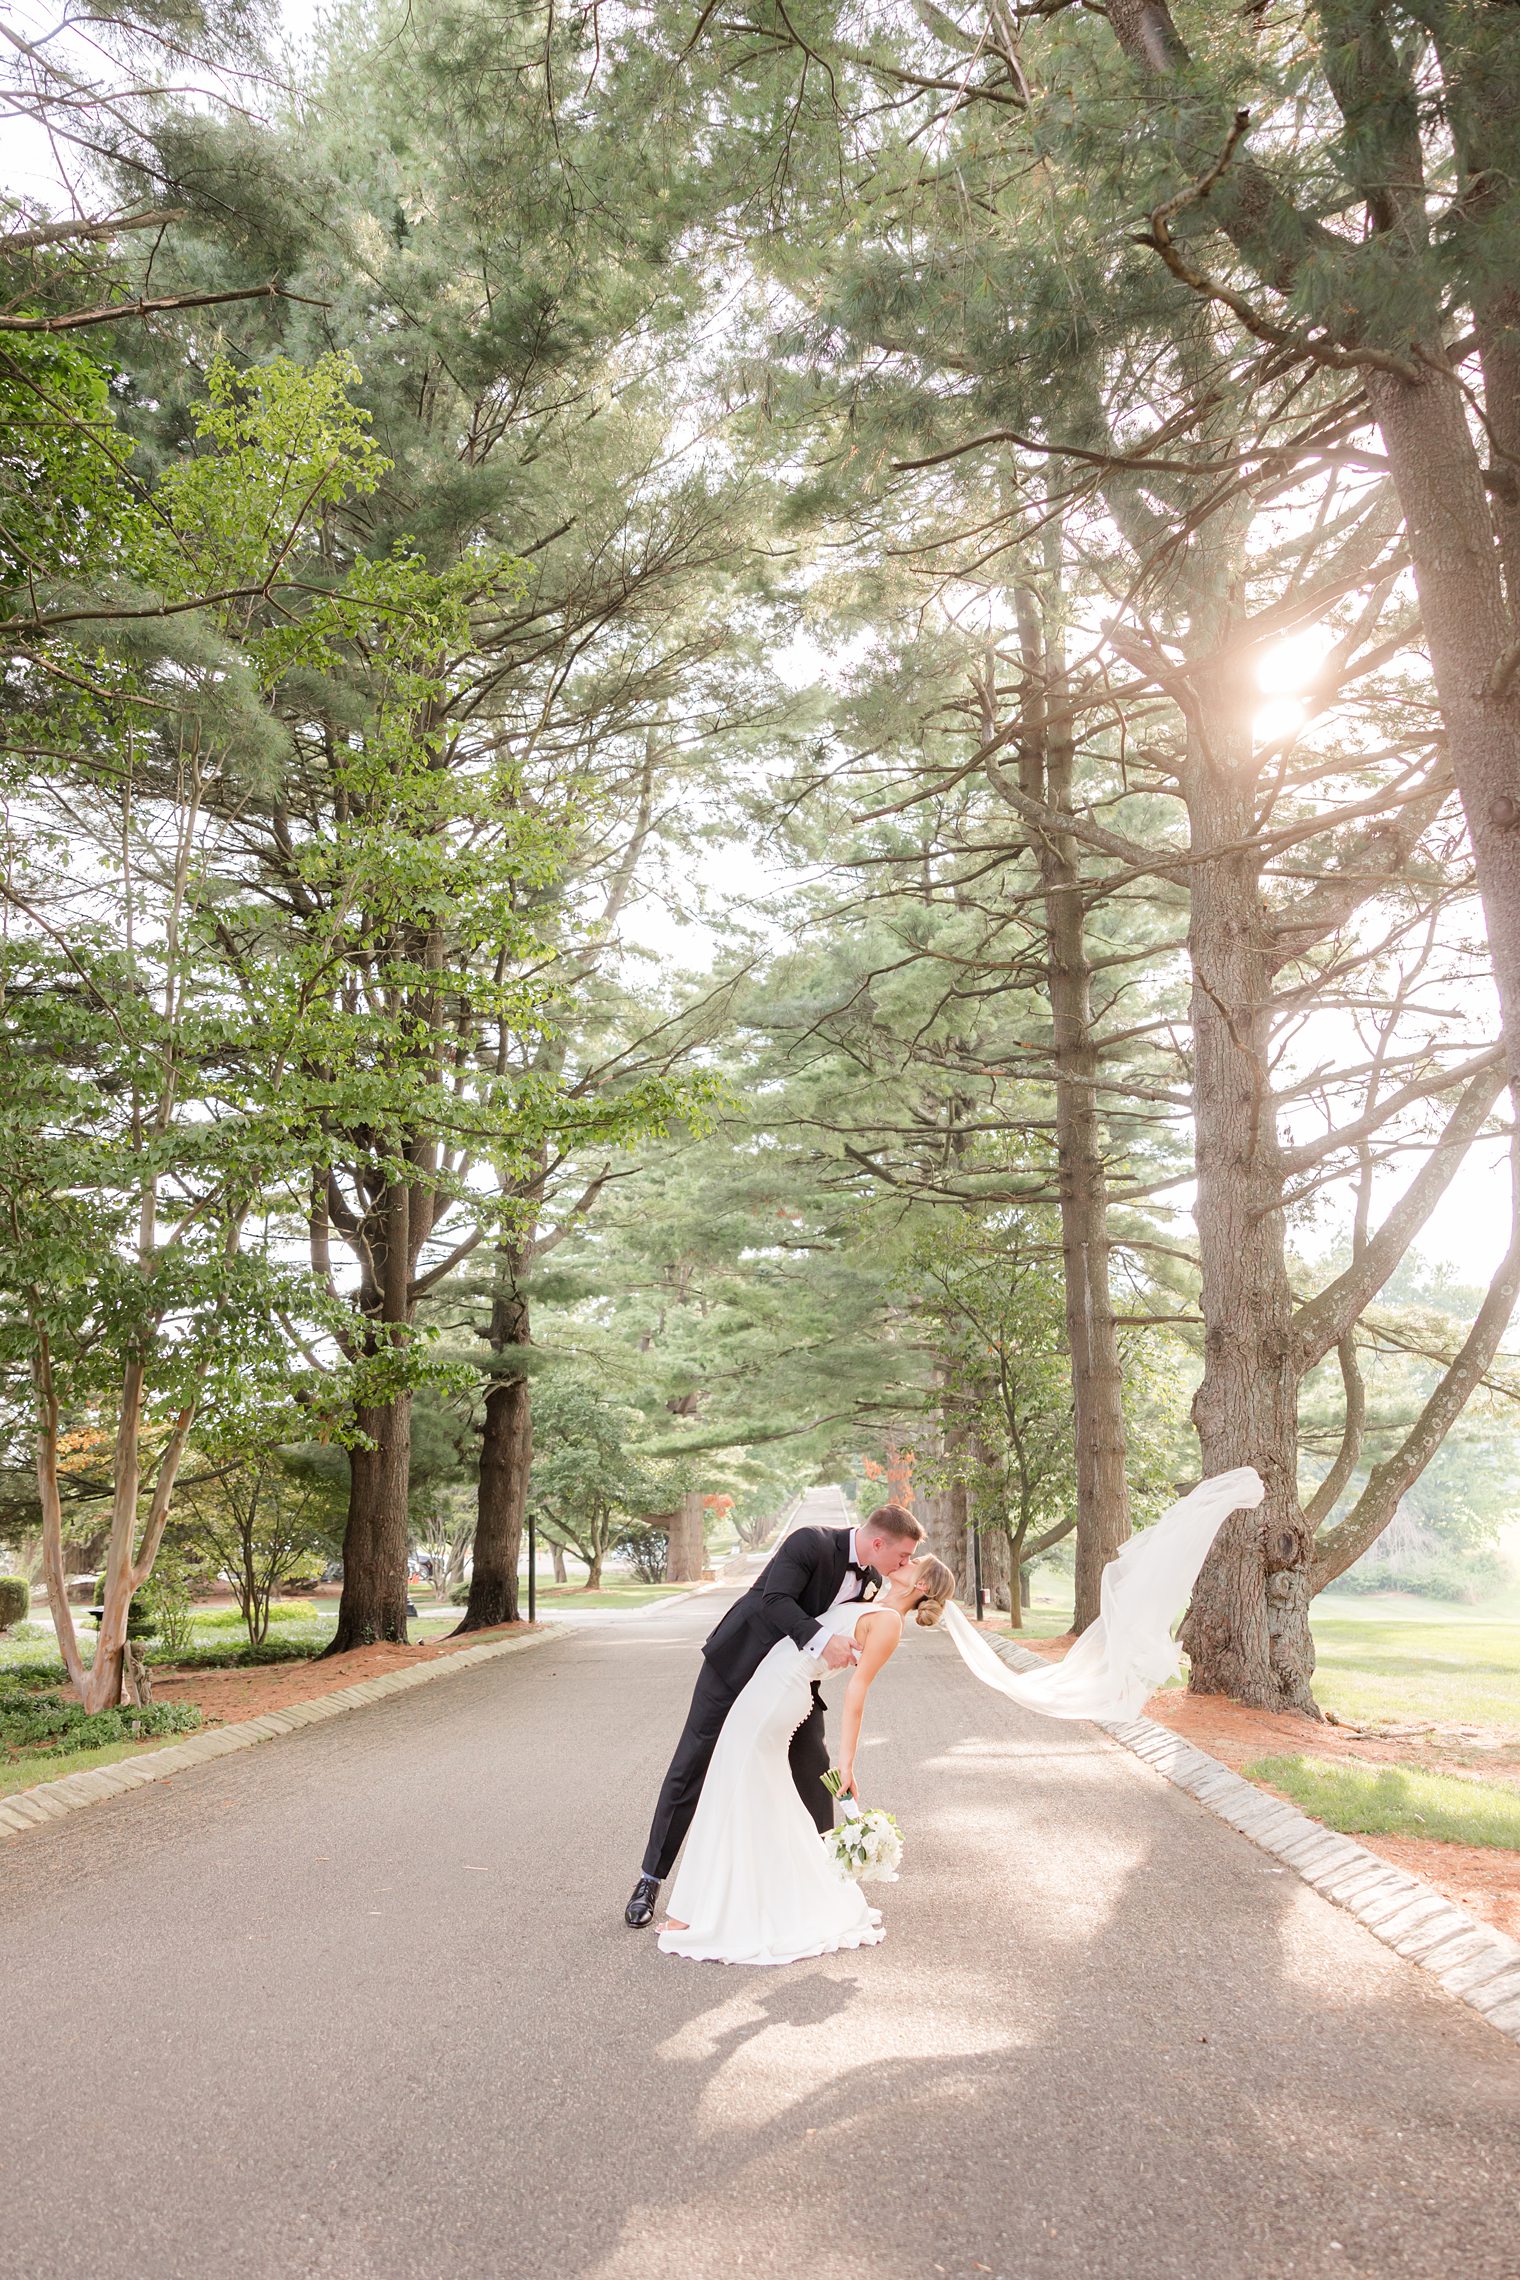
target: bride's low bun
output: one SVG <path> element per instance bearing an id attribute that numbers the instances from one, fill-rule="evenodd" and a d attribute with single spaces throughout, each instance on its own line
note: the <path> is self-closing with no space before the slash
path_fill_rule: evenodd
<path id="1" fill-rule="evenodd" d="M 915 1564 L 914 1579 L 920 1593 L 914 1604 L 917 1623 L 924 1627 L 933 1627 L 941 1621 L 947 1602 L 955 1595 L 956 1575 L 941 1561 L 932 1555 L 927 1555 Z"/>

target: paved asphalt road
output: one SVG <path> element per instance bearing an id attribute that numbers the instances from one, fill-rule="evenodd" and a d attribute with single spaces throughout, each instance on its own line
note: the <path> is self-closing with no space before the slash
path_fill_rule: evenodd
<path id="1" fill-rule="evenodd" d="M 563 2274 L 606 2280 L 859 2280 L 1003 2275 L 1005 2280 L 1259 2280 L 1362 2273 L 1378 2280 L 1515 2280 L 1520 2274 L 1520 2052 L 1186 1797 L 1092 1730 L 1038 1721 L 970 1680 L 944 1637 L 914 1632 L 877 1690 L 865 1789 L 905 1821 L 910 1850 L 883 1947 L 769 1973 L 675 1962 L 620 1922 L 652 1799 L 719 1596 L 593 1628 L 79 1814 L 1 1848 L 0 2275 L 53 2280 L 106 2271 L 124 2280 L 480 2280 Z"/>

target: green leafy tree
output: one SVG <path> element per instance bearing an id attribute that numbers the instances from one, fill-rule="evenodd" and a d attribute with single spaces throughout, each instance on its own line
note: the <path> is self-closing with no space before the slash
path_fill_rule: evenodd
<path id="1" fill-rule="evenodd" d="M 377 714 L 394 763 L 406 741 L 388 722 L 415 709 L 418 650 L 436 646 L 439 585 L 404 561 L 357 567 L 346 585 L 319 572 L 325 514 L 374 481 L 374 461 L 346 394 L 351 371 L 339 358 L 309 372 L 278 362 L 243 384 L 219 366 L 197 421 L 202 448 L 148 492 L 127 494 L 112 552 L 113 577 L 133 601 L 59 613 L 15 666 L 5 890 L 14 920 L 7 940 L 1 1164 L 7 1359 L 22 1374 L 35 1438 L 49 1599 L 72 1683 L 96 1707 L 117 1700 L 128 1602 L 150 1575 L 188 1440 L 204 1403 L 227 1415 L 290 1381 L 292 1325 L 309 1348 L 342 1327 L 342 1310 L 268 1245 L 245 1240 L 271 1194 L 309 1192 L 309 1167 L 345 1098 L 352 1116 L 383 1108 L 372 1070 L 341 1055 L 359 1037 L 358 1009 L 338 1006 L 320 959 L 293 957 L 280 931 L 249 920 L 237 818 L 252 784 L 267 783 L 286 749 L 273 698 L 295 665 L 369 651 L 383 626 L 390 666 Z M 67 1435 L 76 1426 L 106 1431 L 115 1443 L 103 1620 L 92 1665 L 83 1663 L 64 1592 L 62 1481 Z M 28 723 L 73 737 L 67 766 L 37 777 Z"/>
<path id="2" fill-rule="evenodd" d="M 220 1434 L 199 1435 L 183 1485 L 177 1535 L 232 1587 L 251 1646 L 259 1646 L 267 1639 L 271 1605 L 284 1587 L 311 1568 L 313 1561 L 329 1558 L 341 1532 L 342 1500 L 331 1478 L 308 1462 L 300 1445 L 280 1446 L 268 1441 L 237 1447 Z"/>
<path id="3" fill-rule="evenodd" d="M 679 1075 L 665 1005 L 645 1005 L 643 1022 L 606 1020 L 619 913 L 665 887 L 701 834 L 707 795 L 767 736 L 777 692 L 756 661 L 770 606 L 763 489 L 719 440 L 691 448 L 706 417 L 687 350 L 700 277 L 683 244 L 695 211 L 696 152 L 651 145 L 637 91 L 612 95 L 594 72 L 595 26 L 537 6 L 508 11 L 460 0 L 425 17 L 397 8 L 333 21 L 294 119 L 256 130 L 183 114 L 159 128 L 163 171 L 192 185 L 190 215 L 162 248 L 156 274 L 190 290 L 240 290 L 275 266 L 290 295 L 231 313 L 227 329 L 255 366 L 276 346 L 299 363 L 340 339 L 364 371 L 363 396 L 392 476 L 331 531 L 334 560 L 413 549 L 462 601 L 412 733 L 429 750 L 433 787 L 489 786 L 499 841 L 515 832 L 518 851 L 495 872 L 495 931 L 448 916 L 385 940 L 390 995 L 411 1025 L 416 1092 L 411 1119 L 345 1136 L 315 1173 L 314 1264 L 346 1245 L 367 1278 L 361 1309 L 378 1398 L 365 1401 L 337 1644 L 401 1632 L 406 1393 L 384 1382 L 422 1307 L 469 1257 L 486 1348 L 475 1553 L 465 1627 L 511 1619 L 531 1436 L 531 1289 L 537 1264 L 607 1188 L 606 1150 L 701 1101 L 701 1083 Z M 302 842 L 336 828 L 353 692 L 337 691 L 290 713 L 300 764 L 288 772 L 284 811 L 250 830 L 270 906 L 307 924 Z M 181 366 L 147 351 L 135 359 L 128 413 L 151 450 L 173 452 L 185 428 Z M 467 1066 L 511 1141 L 494 1149 L 457 1134 L 450 1089 Z M 512 930 L 533 937 L 534 990 L 505 1005 L 499 968 L 520 968 Z M 563 108 L 544 63 L 586 76 L 586 102 Z M 427 819 L 396 814 L 384 837 L 438 845 Z M 362 995 L 376 979 L 367 941 L 351 986 Z M 410 896 L 416 910 L 449 884 L 435 875 Z M 527 841 L 536 830 L 551 859 L 535 869 Z M 438 1099 L 430 1119 L 422 1102 L 429 1062 Z M 384 1256 L 391 1295 L 369 1271 Z"/>
<path id="4" fill-rule="evenodd" d="M 616 1540 L 620 1525 L 658 1501 L 663 1486 L 637 1447 L 638 1413 L 612 1401 L 592 1384 L 566 1375 L 546 1381 L 536 1405 L 538 1433 L 530 1490 L 531 1507 L 550 1539 L 572 1550 L 587 1564 L 587 1591 L 600 1589 L 604 1561 Z"/>

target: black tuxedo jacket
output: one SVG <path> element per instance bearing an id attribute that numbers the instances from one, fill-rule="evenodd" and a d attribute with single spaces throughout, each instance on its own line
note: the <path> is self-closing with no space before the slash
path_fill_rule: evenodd
<path id="1" fill-rule="evenodd" d="M 846 1576 L 853 1530 L 807 1526 L 795 1530 L 785 1538 L 751 1588 L 733 1604 L 705 1642 L 703 1652 L 711 1668 L 738 1693 L 779 1638 L 789 1637 L 806 1652 L 824 1612 L 832 1605 Z M 865 1590 L 868 1597 L 881 1581 L 875 1570 L 866 1569 Z"/>

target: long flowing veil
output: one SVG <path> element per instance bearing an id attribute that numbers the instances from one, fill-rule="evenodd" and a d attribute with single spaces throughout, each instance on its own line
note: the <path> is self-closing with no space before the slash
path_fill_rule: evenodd
<path id="1" fill-rule="evenodd" d="M 1205 1480 L 1148 1528 L 1131 1537 L 1102 1573 L 1099 1615 L 1057 1665 L 1026 1673 L 1013 1672 L 953 1602 L 946 1609 L 946 1628 L 972 1674 L 1023 1706 L 1053 1718 L 1122 1722 L 1138 1715 L 1152 1691 L 1180 1671 L 1180 1652 L 1171 1634 L 1218 1530 L 1232 1511 L 1259 1506 L 1266 1491 L 1255 1469 L 1243 1466 Z"/>

